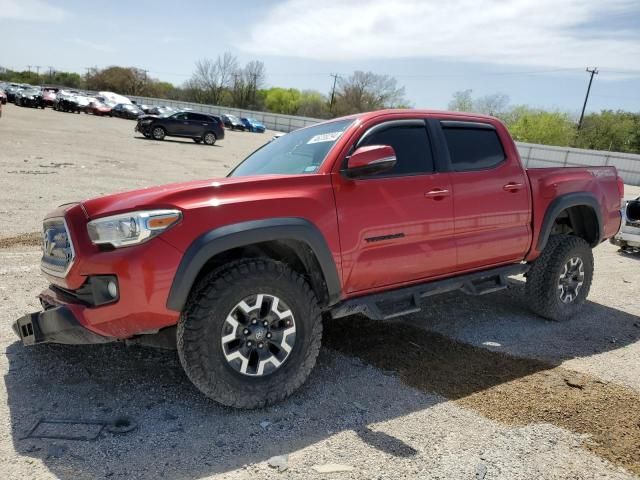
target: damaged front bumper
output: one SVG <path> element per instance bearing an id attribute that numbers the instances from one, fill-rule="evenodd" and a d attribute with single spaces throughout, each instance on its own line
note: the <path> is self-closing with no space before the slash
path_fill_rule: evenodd
<path id="1" fill-rule="evenodd" d="M 22 341 L 24 345 L 29 346 L 42 343 L 53 343 L 74 345 L 108 343 L 116 340 L 115 339 L 99 335 L 82 326 L 68 307 L 64 306 L 60 306 L 26 315 L 13 322 L 12 328 Z"/>

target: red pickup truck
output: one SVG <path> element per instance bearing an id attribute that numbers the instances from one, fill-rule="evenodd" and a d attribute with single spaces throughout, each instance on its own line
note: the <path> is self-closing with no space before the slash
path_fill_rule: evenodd
<path id="1" fill-rule="evenodd" d="M 252 153 L 225 178 L 187 182 L 117 194 L 61 206 L 44 218 L 42 270 L 52 285 L 39 296 L 44 310 L 19 318 L 13 326 L 25 345 L 51 342 L 72 344 L 123 341 L 176 348 L 187 375 L 202 392 L 222 404 L 246 408 L 263 406 L 286 398 L 304 382 L 314 365 L 320 347 L 323 314 L 338 318 L 358 313 L 380 321 L 424 309 L 428 296 L 454 289 L 478 295 L 507 287 L 507 276 L 526 274 L 526 291 L 533 311 L 550 320 L 567 320 L 583 306 L 593 277 L 592 248 L 618 232 L 623 184 L 613 167 L 525 169 L 506 127 L 493 117 L 436 111 L 386 110 L 336 119 L 286 134 Z"/>

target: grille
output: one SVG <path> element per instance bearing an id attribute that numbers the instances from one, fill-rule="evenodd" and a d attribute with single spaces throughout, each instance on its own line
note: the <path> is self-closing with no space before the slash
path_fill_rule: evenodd
<path id="1" fill-rule="evenodd" d="M 63 277 L 67 274 L 74 260 L 74 252 L 70 237 L 63 218 L 45 219 L 43 226 L 43 244 L 42 242 L 43 253 L 41 261 L 41 266 L 42 270 L 54 276 Z"/>

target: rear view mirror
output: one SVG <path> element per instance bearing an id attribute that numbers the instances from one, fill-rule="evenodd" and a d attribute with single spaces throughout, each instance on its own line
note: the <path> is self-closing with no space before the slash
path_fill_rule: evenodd
<path id="1" fill-rule="evenodd" d="M 386 145 L 372 145 L 358 148 L 349 158 L 347 163 L 347 167 L 343 172 L 348 178 L 356 178 L 373 175 L 390 169 L 394 167 L 397 161 L 393 147 Z"/>

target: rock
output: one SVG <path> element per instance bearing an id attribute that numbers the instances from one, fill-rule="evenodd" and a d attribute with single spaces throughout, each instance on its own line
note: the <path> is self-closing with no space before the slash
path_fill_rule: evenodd
<path id="1" fill-rule="evenodd" d="M 261 423 L 260 421 L 260 425 L 264 430 L 268 430 L 267 429 L 272 423 L 268 421 L 262 421 Z"/>
<path id="2" fill-rule="evenodd" d="M 487 473 L 487 468 L 485 464 L 481 463 L 479 463 L 476 467 L 475 476 L 476 480 L 484 480 L 485 477 Z"/>
<path id="3" fill-rule="evenodd" d="M 62 457 L 67 450 L 67 446 L 62 445 L 53 444 L 48 446 L 47 451 L 47 458 L 58 458 Z"/>
<path id="4" fill-rule="evenodd" d="M 318 473 L 324 473 L 326 474 L 331 473 L 350 472 L 354 470 L 354 467 L 347 465 L 329 463 L 327 464 L 319 465 L 315 465 L 311 467 L 312 469 Z"/>
<path id="5" fill-rule="evenodd" d="M 363 405 L 360 403 L 356 401 L 354 401 L 353 404 L 358 410 L 365 412 L 367 411 L 367 408 Z"/>
<path id="6" fill-rule="evenodd" d="M 564 380 L 566 385 L 572 388 L 576 388 L 582 390 L 584 387 L 584 385 L 570 380 L 565 378 Z"/>
<path id="7" fill-rule="evenodd" d="M 288 469 L 288 455 L 277 455 L 279 456 L 274 456 L 268 459 L 268 465 L 273 468 L 277 468 L 281 472 L 282 472 Z"/>

